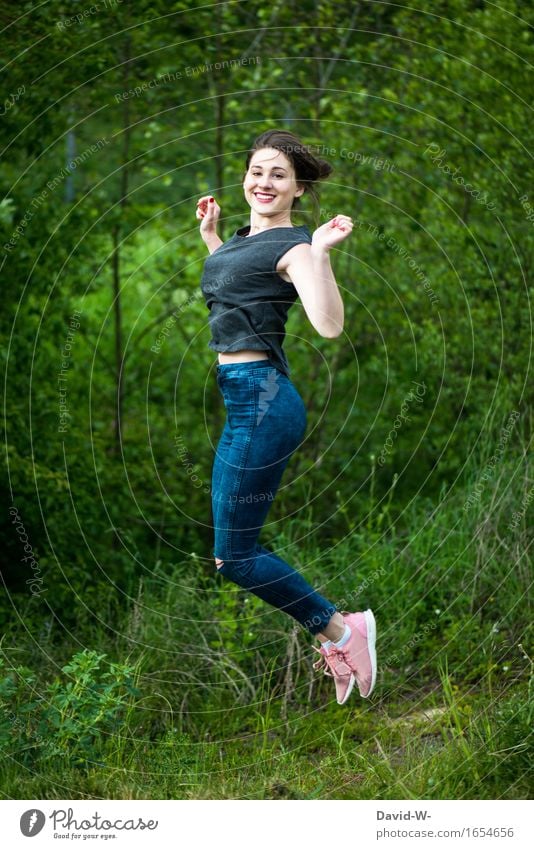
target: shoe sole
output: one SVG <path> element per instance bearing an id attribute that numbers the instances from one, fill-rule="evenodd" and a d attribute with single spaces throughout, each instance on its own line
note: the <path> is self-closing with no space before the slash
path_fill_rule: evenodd
<path id="1" fill-rule="evenodd" d="M 350 696 L 352 692 L 356 679 L 354 675 L 351 675 L 351 678 L 345 695 L 342 701 L 338 701 L 336 702 L 340 705 L 344 705 Z"/>
<path id="2" fill-rule="evenodd" d="M 371 609 L 367 609 L 364 613 L 367 631 L 367 641 L 369 654 L 371 663 L 372 675 L 371 685 L 368 693 L 364 696 L 360 691 L 360 696 L 363 698 L 369 698 L 375 686 L 377 670 L 376 645 L 376 621 L 373 613 Z"/>

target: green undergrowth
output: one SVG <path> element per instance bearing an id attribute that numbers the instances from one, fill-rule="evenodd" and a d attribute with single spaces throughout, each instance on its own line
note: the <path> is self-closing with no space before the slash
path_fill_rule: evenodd
<path id="1" fill-rule="evenodd" d="M 336 705 L 332 680 L 312 669 L 316 657 L 309 634 L 286 617 L 217 575 L 203 570 L 195 554 L 141 578 L 135 598 L 109 629 L 100 624 L 61 643 L 40 623 L 40 663 L 35 662 L 35 645 L 11 631 L 2 638 L 0 678 L 0 737 L 4 798 L 163 798 L 354 799 L 528 798 L 532 788 L 532 669 L 529 550 L 531 542 L 528 510 L 518 518 L 517 504 L 530 486 L 530 471 L 523 455 L 501 470 L 464 509 L 477 480 L 476 474 L 455 493 L 444 491 L 437 505 L 420 498 L 395 515 L 393 494 L 383 504 L 373 503 L 361 523 L 347 516 L 347 535 L 320 551 L 307 519 L 292 521 L 276 539 L 276 549 L 341 609 L 372 607 L 377 618 L 379 670 L 376 690 L 367 702 L 354 693 L 346 706 Z"/>
<path id="2" fill-rule="evenodd" d="M 73 758 L 60 758 L 46 746 L 21 770 L 19 752 L 4 760 L 4 787 L 15 798 L 155 798 L 354 799 L 529 798 L 531 773 L 532 703 L 528 683 L 516 682 L 504 690 L 464 690 L 453 684 L 446 671 L 431 692 L 412 693 L 412 700 L 364 705 L 356 703 L 342 711 L 333 703 L 308 711 L 292 711 L 290 717 L 283 717 L 275 704 L 268 710 L 250 708 L 250 729 L 244 733 L 237 716 L 211 714 L 211 733 L 198 740 L 170 723 L 155 736 L 133 710 L 119 730 L 109 731 L 109 738 L 83 763 L 73 756 L 77 749 L 72 739 Z M 58 735 L 65 746 L 65 735 Z M 47 739 L 55 741 L 53 732 Z"/>

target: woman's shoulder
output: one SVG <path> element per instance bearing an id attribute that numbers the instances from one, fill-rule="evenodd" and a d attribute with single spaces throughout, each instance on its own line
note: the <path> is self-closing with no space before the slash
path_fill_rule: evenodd
<path id="1" fill-rule="evenodd" d="M 308 225 L 306 224 L 302 224 L 304 225 L 297 225 L 292 228 L 298 233 L 301 233 L 307 236 L 311 239 L 311 232 Z"/>
<path id="2" fill-rule="evenodd" d="M 308 226 L 304 224 L 305 225 L 296 225 L 292 228 L 288 228 L 286 233 L 284 235 L 284 241 L 290 244 L 294 245 L 302 243 L 306 243 L 311 244 L 312 240 L 312 235 Z"/>
<path id="3" fill-rule="evenodd" d="M 312 243 L 312 236 L 307 224 L 295 225 L 290 227 L 278 228 L 273 228 L 273 239 L 276 241 L 286 241 L 292 243 L 299 243 L 304 241 Z"/>
<path id="4" fill-rule="evenodd" d="M 308 225 L 304 224 L 302 225 L 297 225 L 267 228 L 256 234 L 250 235 L 250 225 L 246 225 L 235 230 L 233 234 L 228 241 L 235 241 L 251 243 L 258 241 L 258 237 L 265 238 L 269 240 L 277 241 L 286 240 L 301 241 L 303 238 L 311 242 L 312 236 Z"/>

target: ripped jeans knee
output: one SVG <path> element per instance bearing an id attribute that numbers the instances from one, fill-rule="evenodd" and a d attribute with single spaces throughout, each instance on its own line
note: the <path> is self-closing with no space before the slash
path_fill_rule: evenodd
<path id="1" fill-rule="evenodd" d="M 214 555 L 215 563 L 217 571 L 222 573 L 226 577 L 239 583 L 239 579 L 246 578 L 254 568 L 256 557 L 254 553 L 248 557 L 238 558 L 228 558 L 225 560 Z"/>
<path id="2" fill-rule="evenodd" d="M 255 550 L 246 557 L 230 556 L 233 551 L 219 548 L 220 553 L 225 555 L 226 559 L 217 556 L 212 552 L 218 572 L 226 579 L 251 592 L 268 603 L 293 617 L 312 633 L 319 633 L 336 611 L 336 607 L 314 590 L 301 574 L 276 555 L 264 547 L 257 545 Z"/>

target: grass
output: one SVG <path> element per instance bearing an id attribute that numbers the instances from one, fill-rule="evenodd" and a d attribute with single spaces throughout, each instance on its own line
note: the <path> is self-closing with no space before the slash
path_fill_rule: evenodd
<path id="1" fill-rule="evenodd" d="M 379 627 L 379 675 L 377 689 L 368 703 L 355 695 L 345 707 L 336 706 L 331 680 L 312 671 L 310 638 L 280 613 L 215 576 L 206 579 L 192 561 L 168 566 L 167 580 L 143 578 L 136 597 L 112 632 L 100 627 L 83 636 L 83 644 L 96 650 L 80 652 L 79 644 L 42 645 L 43 659 L 38 674 L 32 667 L 31 645 L 9 633 L 2 642 L 4 668 L 0 692 L 0 739 L 4 754 L 1 770 L 4 798 L 245 799 L 460 799 L 531 798 L 532 786 L 532 652 L 529 645 L 530 529 L 527 512 L 516 522 L 521 493 L 529 491 L 531 474 L 525 453 L 505 462 L 466 512 L 464 504 L 476 481 L 476 473 L 455 493 L 444 494 L 437 505 L 420 498 L 395 515 L 391 490 L 381 504 L 372 500 L 361 526 L 346 512 L 347 536 L 321 552 L 308 532 L 310 520 L 293 521 L 276 547 L 334 602 L 350 599 L 354 607 L 373 606 Z"/>
<path id="2" fill-rule="evenodd" d="M 490 700 L 487 692 L 455 694 L 449 679 L 444 679 L 441 691 L 415 701 L 371 708 L 355 706 L 343 713 L 327 705 L 310 715 L 296 715 L 289 726 L 279 721 L 274 708 L 269 720 L 261 716 L 257 731 L 244 736 L 238 728 L 222 726 L 214 739 L 196 740 L 170 726 L 158 739 L 152 739 L 133 724 L 111 740 L 105 764 L 86 762 L 82 769 L 47 757 L 23 770 L 13 761 L 3 769 L 10 796 L 20 798 L 232 798 L 353 799 L 529 798 L 529 764 L 528 741 L 532 729 L 527 695 L 520 686 L 512 687 Z"/>

